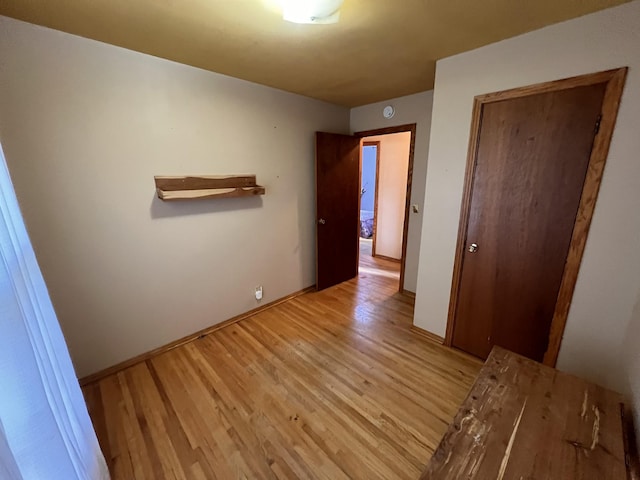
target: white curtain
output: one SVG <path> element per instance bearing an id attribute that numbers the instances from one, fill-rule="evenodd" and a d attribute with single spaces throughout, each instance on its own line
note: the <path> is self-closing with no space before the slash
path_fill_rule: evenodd
<path id="1" fill-rule="evenodd" d="M 0 147 L 0 431 L 0 480 L 107 480 L 109 475 L 92 426 L 60 328 L 23 222 L 3 154 Z"/>

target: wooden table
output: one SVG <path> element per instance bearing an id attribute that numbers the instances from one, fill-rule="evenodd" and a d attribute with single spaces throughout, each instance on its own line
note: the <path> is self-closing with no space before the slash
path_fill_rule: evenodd
<path id="1" fill-rule="evenodd" d="M 576 480 L 580 479 L 601 480 L 627 479 L 627 475 L 623 413 L 623 398 L 616 393 L 520 356 L 496 346 L 488 358 L 468 396 L 442 440 L 421 478 L 426 479 L 477 479 Z"/>

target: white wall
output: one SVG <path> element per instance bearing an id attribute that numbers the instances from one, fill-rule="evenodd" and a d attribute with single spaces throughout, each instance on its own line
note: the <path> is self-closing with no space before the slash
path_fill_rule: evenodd
<path id="1" fill-rule="evenodd" d="M 407 124 L 416 123 L 416 141 L 415 145 L 411 203 L 421 207 L 424 202 L 427 161 L 431 123 L 431 113 L 433 97 L 433 91 L 427 91 L 417 94 L 396 98 L 386 101 L 363 106 L 351 109 L 350 132 L 357 132 Z M 407 253 L 404 288 L 411 292 L 416 292 L 420 246 L 420 240 L 422 229 L 422 209 L 418 214 L 410 212 L 408 230 Z M 396 112 L 392 119 L 386 120 L 382 115 L 382 111 L 385 105 L 394 105 Z"/>
<path id="2" fill-rule="evenodd" d="M 402 258 L 402 245 L 406 200 L 407 178 L 411 136 L 411 132 L 402 132 L 394 134 L 366 137 L 362 140 L 380 142 L 379 151 L 378 178 L 377 195 L 378 203 L 376 215 L 376 254 L 399 260 Z"/>
<path id="3" fill-rule="evenodd" d="M 640 174 L 638 123 L 640 116 L 640 0 L 559 24 L 439 61 L 437 65 L 429 156 L 416 307 L 414 321 L 417 326 L 443 336 L 445 332 L 473 101 L 475 95 L 624 66 L 630 67 L 616 127 L 559 357 L 558 367 L 609 387 L 628 392 L 621 356 L 621 348 L 640 286 Z"/>
<path id="4" fill-rule="evenodd" d="M 84 376 L 256 307 L 254 287 L 264 284 L 265 303 L 312 285 L 315 279 L 314 164 L 314 131 L 348 132 L 349 110 L 75 36 L 0 17 L 0 136 L 26 223 L 79 376 Z M 223 174 L 254 173 L 267 190 L 265 197 L 165 203 L 154 197 L 154 174 Z"/>

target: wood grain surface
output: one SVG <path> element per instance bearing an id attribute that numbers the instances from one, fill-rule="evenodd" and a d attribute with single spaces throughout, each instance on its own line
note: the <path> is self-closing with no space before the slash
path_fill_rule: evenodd
<path id="1" fill-rule="evenodd" d="M 374 256 L 372 242 L 370 239 L 359 238 L 359 260 L 358 271 L 360 275 L 367 275 L 372 274 L 378 276 L 384 276 L 391 280 L 395 280 L 397 286 L 400 276 L 400 263 L 395 260 L 390 260 L 381 256 Z"/>
<path id="2" fill-rule="evenodd" d="M 622 397 L 616 393 L 517 355 L 499 347 L 495 347 L 478 376 L 472 389 L 441 442 L 421 478 L 444 480 L 474 479 L 583 480 L 622 480 L 627 478 L 621 413 Z"/>
<path id="3" fill-rule="evenodd" d="M 548 346 L 544 359 L 545 365 L 555 366 L 558 356 L 583 254 L 600 187 L 617 118 L 628 69 L 623 68 L 600 73 L 607 79 L 605 95 L 603 102 L 599 130 L 594 140 L 590 161 L 575 224 L 567 258 L 567 262 L 551 326 Z"/>
<path id="4" fill-rule="evenodd" d="M 317 293 L 303 295 L 84 387 L 89 411 L 114 480 L 160 479 L 417 479 L 471 386 L 481 362 L 465 354 L 435 344 L 410 331 L 414 300 L 397 292 L 397 278 L 390 278 L 385 271 L 369 268 L 353 280 Z"/>
<path id="5" fill-rule="evenodd" d="M 575 222 L 606 84 L 597 84 L 533 95 L 487 104 L 483 108 L 467 227 L 466 245 L 478 244 L 477 252 L 464 251 L 453 337 L 454 346 L 484 359 L 496 344 L 538 361 L 542 360 L 548 344 L 549 333 Z"/>
<path id="6" fill-rule="evenodd" d="M 468 247 L 467 226 L 470 219 L 474 177 L 482 123 L 484 107 L 496 102 L 501 102 L 565 90 L 600 85 L 606 86 L 602 102 L 600 123 L 594 139 L 581 197 L 578 207 L 565 265 L 546 342 L 547 346 L 543 360 L 546 365 L 555 366 L 557 359 L 587 237 L 607 156 L 627 73 L 627 67 L 527 86 L 478 96 L 475 98 L 471 128 L 458 238 L 454 266 L 445 344 L 451 346 L 453 341 L 462 276 L 463 262 Z"/>
<path id="7" fill-rule="evenodd" d="M 256 185 L 256 175 L 206 175 L 198 176 L 194 175 L 188 176 L 154 176 L 156 188 L 165 191 L 198 190 L 225 188 L 250 187 Z"/>
<path id="8" fill-rule="evenodd" d="M 360 170 L 361 166 L 360 157 L 361 142 L 359 138 L 352 136 L 321 132 L 316 132 L 316 283 L 317 289 L 321 290 L 353 278 L 357 275 L 358 261 L 358 240 L 360 236 Z"/>
<path id="9" fill-rule="evenodd" d="M 256 186 L 246 187 L 222 188 L 218 188 L 191 190 L 166 190 L 157 189 L 158 198 L 165 201 L 176 201 L 201 199 L 230 198 L 243 197 L 259 195 L 264 195 L 266 191 L 265 187 L 257 185 Z"/>

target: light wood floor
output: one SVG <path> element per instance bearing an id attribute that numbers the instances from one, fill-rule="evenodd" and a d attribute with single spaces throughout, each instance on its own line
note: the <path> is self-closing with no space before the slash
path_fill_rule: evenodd
<path id="1" fill-rule="evenodd" d="M 384 276 L 395 282 L 395 287 L 397 290 L 399 286 L 400 270 L 400 263 L 377 257 L 372 257 L 372 240 L 360 238 L 359 270 L 359 274 L 364 275 L 371 273 Z M 388 285 L 392 285 L 390 281 Z"/>
<path id="2" fill-rule="evenodd" d="M 320 293 L 307 294 L 125 370 L 84 388 L 89 410 L 114 480 L 301 478 L 348 479 L 417 479 L 472 384 L 481 362 L 431 342 L 410 331 L 413 300 L 397 293 L 397 281 L 374 271 Z"/>

